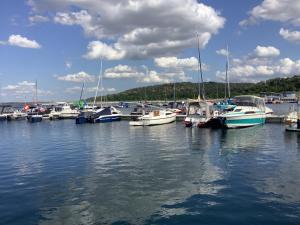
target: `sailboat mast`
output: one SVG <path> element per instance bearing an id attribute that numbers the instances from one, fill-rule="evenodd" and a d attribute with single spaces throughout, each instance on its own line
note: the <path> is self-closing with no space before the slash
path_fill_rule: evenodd
<path id="1" fill-rule="evenodd" d="M 103 73 L 102 69 L 103 71 L 102 61 L 101 59 L 101 67 L 100 76 L 101 74 L 100 79 L 100 106 L 102 109 L 103 97 Z"/>
<path id="2" fill-rule="evenodd" d="M 224 88 L 225 92 L 224 97 L 226 100 L 227 96 L 227 90 L 226 92 L 227 88 L 227 82 L 228 78 L 227 80 L 228 73 L 227 75 L 228 71 L 228 64 L 226 60 L 225 76 L 225 85 L 224 87 L 225 89 Z"/>
<path id="3" fill-rule="evenodd" d="M 203 79 L 202 64 L 201 59 L 200 44 L 199 36 L 197 34 L 197 38 L 198 54 L 199 68 L 200 78 L 201 76 L 202 90 L 202 97 L 204 101 L 205 99 L 205 92 Z M 201 96 L 201 94 L 200 79 L 198 75 L 198 86 L 199 96 Z"/>
<path id="4" fill-rule="evenodd" d="M 100 83 L 102 74 L 102 58 L 101 60 L 100 73 L 99 74 L 98 81 L 95 94 L 94 98 L 93 107 L 94 109 L 96 102 L 96 100 L 98 93 Z M 102 97 L 101 99 L 101 108 L 102 106 Z"/>
<path id="5" fill-rule="evenodd" d="M 147 100 L 147 91 L 146 93 L 147 89 L 146 91 L 146 86 L 144 86 L 144 102 L 148 101 Z M 147 76 L 149 76 L 149 70 L 147 66 L 143 67 L 145 68 Z"/>
<path id="6" fill-rule="evenodd" d="M 173 93 L 174 104 L 176 101 L 176 84 L 174 80 Z"/>
<path id="7" fill-rule="evenodd" d="M 231 96 L 230 91 L 230 85 L 228 73 L 229 69 L 229 55 L 228 44 L 227 47 L 227 56 L 226 71 L 226 76 L 227 84 L 228 94 L 228 98 L 232 97 Z"/>
<path id="8" fill-rule="evenodd" d="M 38 100 L 37 93 L 37 81 L 36 79 L 35 86 L 35 104 L 37 105 Z"/>
<path id="9" fill-rule="evenodd" d="M 83 81 L 81 92 L 79 101 L 81 101 L 83 96 L 83 92 L 85 84 L 85 81 Z"/>

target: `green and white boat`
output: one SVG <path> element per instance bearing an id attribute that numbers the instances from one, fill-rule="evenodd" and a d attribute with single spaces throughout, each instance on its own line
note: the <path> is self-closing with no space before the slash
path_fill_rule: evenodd
<path id="1" fill-rule="evenodd" d="M 233 99 L 233 102 L 236 106 L 233 111 L 222 114 L 219 117 L 223 126 L 227 128 L 238 128 L 249 127 L 257 125 L 260 125 L 265 123 L 266 116 L 265 109 L 266 111 L 264 100 L 261 98 L 254 96 L 248 95 L 244 95 L 242 96 L 238 96 Z"/>

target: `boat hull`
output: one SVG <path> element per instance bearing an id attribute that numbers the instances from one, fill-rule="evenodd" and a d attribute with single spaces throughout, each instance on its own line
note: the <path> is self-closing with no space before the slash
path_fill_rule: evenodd
<path id="1" fill-rule="evenodd" d="M 88 119 L 85 117 L 78 117 L 75 119 L 75 123 L 78 124 L 83 124 L 88 122 Z"/>
<path id="2" fill-rule="evenodd" d="M 139 119 L 135 121 L 131 121 L 128 123 L 132 126 L 148 126 L 161 125 L 171 123 L 176 121 L 176 114 L 171 116 L 170 116 L 162 118 L 163 117 L 157 118 L 153 118 Z"/>
<path id="3" fill-rule="evenodd" d="M 286 131 L 293 132 L 300 132 L 300 120 L 297 120 L 297 122 L 291 123 L 287 125 L 286 126 Z"/>
<path id="4" fill-rule="evenodd" d="M 0 115 L 0 121 L 4 121 L 7 120 L 7 116 L 5 115 Z"/>
<path id="5" fill-rule="evenodd" d="M 26 119 L 28 119 L 28 122 L 32 123 L 36 123 L 41 122 L 43 118 L 40 116 L 30 116 Z"/>
<path id="6" fill-rule="evenodd" d="M 226 128 L 241 128 L 254 126 L 259 125 L 261 125 L 265 123 L 266 118 L 265 114 L 247 114 L 249 115 L 231 116 L 225 117 L 221 117 L 221 120 L 223 124 Z"/>
<path id="7" fill-rule="evenodd" d="M 78 117 L 78 113 L 76 114 L 63 114 L 65 113 L 62 114 L 57 118 L 62 119 L 74 119 Z"/>
<path id="8" fill-rule="evenodd" d="M 210 119 L 211 118 L 199 117 L 186 117 L 184 121 L 185 126 L 188 127 L 195 127 L 204 128 L 208 127 L 208 123 Z"/>
<path id="9" fill-rule="evenodd" d="M 300 128 L 294 127 L 286 127 L 286 131 L 289 132 L 300 132 Z"/>
<path id="10" fill-rule="evenodd" d="M 120 121 L 121 119 L 120 115 L 115 116 L 114 115 L 110 116 L 101 116 L 93 121 L 96 123 L 104 123 L 111 122 Z"/>
<path id="11" fill-rule="evenodd" d="M 25 120 L 26 118 L 26 116 L 9 116 L 11 115 L 7 116 L 7 121 L 14 121 Z"/>

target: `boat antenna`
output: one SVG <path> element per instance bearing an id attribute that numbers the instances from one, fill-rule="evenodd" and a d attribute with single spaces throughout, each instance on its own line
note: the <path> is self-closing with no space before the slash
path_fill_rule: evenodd
<path id="1" fill-rule="evenodd" d="M 226 58 L 227 56 L 226 67 L 226 78 L 228 93 L 228 97 L 230 100 L 230 94 L 231 96 L 230 91 L 230 86 L 228 73 L 229 69 L 229 55 L 228 44 L 227 47 L 227 51 Z"/>
<path id="2" fill-rule="evenodd" d="M 201 78 L 202 88 L 202 97 L 204 101 L 205 99 L 205 92 L 203 78 L 202 65 L 201 58 L 200 45 L 200 41 L 198 33 L 197 35 L 197 39 L 198 53 L 199 69 L 199 73 Z M 200 97 L 201 95 L 201 88 L 200 79 L 198 75 L 198 93 Z"/>
<path id="3" fill-rule="evenodd" d="M 96 102 L 96 100 L 98 93 L 100 83 L 102 74 L 102 59 L 100 59 L 100 71 L 98 79 L 98 81 L 95 94 L 93 105 L 93 109 L 94 109 Z M 101 108 L 102 106 L 102 97 L 101 99 Z"/>

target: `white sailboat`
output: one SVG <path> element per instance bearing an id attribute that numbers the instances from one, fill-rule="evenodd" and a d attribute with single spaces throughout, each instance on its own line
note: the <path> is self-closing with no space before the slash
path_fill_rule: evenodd
<path id="1" fill-rule="evenodd" d="M 200 99 L 196 100 L 194 99 L 190 99 L 192 100 L 188 100 L 188 109 L 186 118 L 184 119 L 184 123 L 186 127 L 194 127 L 205 128 L 210 126 L 210 121 L 218 116 L 218 111 L 214 110 L 214 105 L 211 103 Z"/>
<path id="2" fill-rule="evenodd" d="M 188 127 L 197 127 L 201 128 L 204 127 L 208 127 L 210 120 L 215 116 L 216 116 L 217 111 L 214 111 L 213 106 L 214 105 L 210 103 L 205 100 L 205 88 L 203 79 L 202 64 L 201 60 L 200 47 L 199 38 L 197 35 L 198 56 L 199 69 L 198 78 L 198 99 L 190 100 L 188 102 L 187 116 L 185 117 L 184 122 L 185 126 Z M 201 87 L 202 84 L 202 89 Z"/>
<path id="3" fill-rule="evenodd" d="M 36 108 L 33 108 L 30 113 L 29 112 L 27 117 L 28 121 L 29 122 L 34 123 L 38 122 L 41 122 L 43 118 L 43 116 L 39 114 L 39 111 L 37 103 L 38 102 L 37 91 L 37 82 L 36 80 L 35 87 L 35 102 Z"/>

